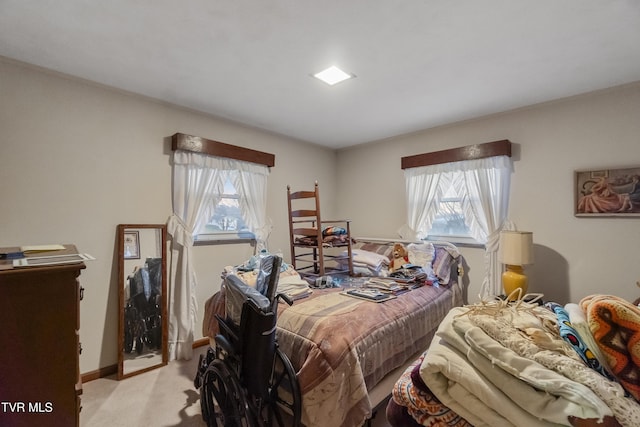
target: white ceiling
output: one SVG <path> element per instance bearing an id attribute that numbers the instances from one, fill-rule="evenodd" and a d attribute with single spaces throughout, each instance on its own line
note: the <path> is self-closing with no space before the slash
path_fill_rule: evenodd
<path id="1" fill-rule="evenodd" d="M 632 0 L 163 0 L 0 0 L 0 55 L 169 102 L 309 142 L 339 148 L 640 80 L 640 1 Z M 358 77 L 331 87 L 309 76 L 333 64 Z"/>

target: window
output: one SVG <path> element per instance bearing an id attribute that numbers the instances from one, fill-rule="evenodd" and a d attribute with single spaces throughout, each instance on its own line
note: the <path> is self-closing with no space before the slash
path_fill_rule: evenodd
<path id="1" fill-rule="evenodd" d="M 507 216 L 511 163 L 510 157 L 505 154 L 493 155 L 503 151 L 507 152 L 511 144 L 507 141 L 498 142 L 414 156 L 419 158 L 402 158 L 407 189 L 407 223 L 397 231 L 404 238 L 410 240 L 420 239 L 443 240 L 472 245 L 487 244 L 489 238 L 494 239 Z M 468 152 L 483 151 L 493 154 L 488 156 L 470 160 L 445 161 L 467 156 Z"/>
<path id="2" fill-rule="evenodd" d="M 435 216 L 427 235 L 427 240 L 444 240 L 456 243 L 481 244 L 471 236 L 471 232 L 465 222 L 465 215 L 462 206 L 463 195 L 457 193 L 453 184 L 457 180 L 461 179 L 461 173 L 453 172 L 453 180 L 444 185 L 445 189 L 436 209 Z"/>
<path id="3" fill-rule="evenodd" d="M 195 236 L 195 241 L 229 240 L 242 239 L 253 239 L 254 236 L 247 226 L 241 212 L 240 204 L 241 196 L 236 189 L 229 176 L 225 177 L 223 193 L 215 196 L 209 211 L 213 212 L 210 216 L 208 221 L 197 232 Z"/>
<path id="4" fill-rule="evenodd" d="M 511 158 L 511 142 L 506 140 L 492 142 L 403 157 L 401 163 L 405 176 L 407 195 L 407 222 L 398 231 L 403 238 L 412 240 L 425 238 L 448 240 L 458 243 L 485 244 L 485 262 L 486 274 L 481 286 L 480 296 L 500 295 L 501 291 L 500 280 L 502 265 L 499 261 L 497 255 L 499 232 L 507 220 L 511 173 L 513 169 Z M 468 237 L 457 237 L 456 234 L 464 232 L 458 225 L 465 222 L 469 224 Z M 436 235 L 437 232 L 449 233 L 444 235 Z M 458 239 L 467 239 L 466 243 Z"/>
<path id="5" fill-rule="evenodd" d="M 446 192 L 441 199 L 437 208 L 435 217 L 428 235 L 435 235 L 441 237 L 446 236 L 471 238 L 469 229 L 466 224 L 461 202 L 462 198 L 457 195 L 453 186 L 449 186 Z"/>

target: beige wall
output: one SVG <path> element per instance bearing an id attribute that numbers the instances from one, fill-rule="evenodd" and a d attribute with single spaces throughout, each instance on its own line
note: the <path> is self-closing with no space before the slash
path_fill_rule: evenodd
<path id="1" fill-rule="evenodd" d="M 544 292 L 547 298 L 561 302 L 576 301 L 591 293 L 610 293 L 634 300 L 640 293 L 635 284 L 640 278 L 640 218 L 576 218 L 573 214 L 573 172 L 580 169 L 640 166 L 640 83 L 555 102 L 342 150 L 338 154 L 338 177 L 341 184 L 338 202 L 340 214 L 351 216 L 357 234 L 396 237 L 395 232 L 405 221 L 403 173 L 400 168 L 400 158 L 404 156 L 509 138 L 514 145 L 514 171 L 512 178 L 510 217 L 520 229 L 534 232 L 536 264 L 528 268 L 531 292 Z M 476 300 L 484 272 L 483 250 L 464 248 L 463 252 L 470 266 L 469 300 Z"/>
<path id="2" fill-rule="evenodd" d="M 28 244 L 74 243 L 80 251 L 89 253 L 98 259 L 88 263 L 81 277 L 81 284 L 86 289 L 81 306 L 82 373 L 117 363 L 117 264 L 115 256 L 116 226 L 120 223 L 165 223 L 171 212 L 171 177 L 169 137 L 178 131 L 276 154 L 276 166 L 270 171 L 267 212 L 274 225 L 269 243 L 271 251 L 282 250 L 288 260 L 289 246 L 286 206 L 286 185 L 291 184 L 293 188 L 310 188 L 317 179 L 324 190 L 322 197 L 327 213 L 331 213 L 337 188 L 334 151 L 241 126 L 208 116 L 40 70 L 0 58 L 0 186 L 1 190 L 0 247 Z M 202 307 L 205 300 L 219 288 L 221 270 L 226 265 L 238 264 L 252 255 L 253 248 L 245 244 L 194 248 L 198 282 L 197 294 Z M 202 308 L 196 323 L 196 338 L 201 338 Z"/>
<path id="3" fill-rule="evenodd" d="M 575 300 L 593 292 L 611 292 L 630 299 L 639 293 L 634 283 L 640 279 L 640 219 L 573 218 L 572 172 L 580 168 L 632 166 L 640 165 L 640 123 L 640 84 L 423 132 L 335 152 L 147 99 L 47 72 L 0 58 L 0 185 L 1 191 L 0 246 L 49 243 L 73 243 L 98 259 L 88 263 L 80 279 L 87 292 L 81 306 L 82 373 L 117 363 L 117 278 L 115 252 L 116 225 L 120 223 L 164 223 L 171 212 L 171 173 L 168 137 L 179 131 L 276 154 L 276 165 L 269 176 L 268 214 L 274 224 L 268 247 L 274 252 L 280 250 L 289 258 L 285 186 L 309 189 L 316 179 L 321 183 L 324 216 L 351 218 L 355 235 L 392 237 L 405 219 L 403 175 L 399 165 L 401 156 L 507 138 L 517 145 L 512 191 L 511 217 L 520 227 L 534 232 L 537 262 L 530 270 L 533 287 L 560 301 Z M 194 248 L 200 306 L 195 335 L 199 339 L 204 299 L 218 289 L 220 270 L 226 265 L 240 263 L 253 253 L 249 245 L 227 245 Z M 483 251 L 465 248 L 463 252 L 469 265 L 470 297 L 472 301 L 483 276 Z"/>

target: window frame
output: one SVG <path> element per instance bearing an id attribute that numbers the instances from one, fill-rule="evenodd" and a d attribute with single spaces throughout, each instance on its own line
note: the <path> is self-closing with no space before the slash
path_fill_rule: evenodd
<path id="1" fill-rule="evenodd" d="M 221 142 L 196 136 L 180 133 L 175 133 L 171 138 L 171 151 L 180 150 L 243 161 L 264 165 L 270 168 L 275 166 L 275 155 L 273 154 Z M 213 234 L 200 234 L 194 236 L 194 246 L 243 243 L 250 242 L 254 247 L 257 243 L 257 240 L 252 232 L 250 237 L 235 233 L 229 233 L 224 236 L 222 232 Z M 201 238 L 196 238 L 196 236 L 204 236 Z"/>
<path id="2" fill-rule="evenodd" d="M 512 156 L 512 143 L 507 139 L 443 150 L 402 157 L 401 160 L 401 169 L 405 169 L 469 160 L 473 160 L 497 156 Z M 462 236 L 431 234 L 429 232 L 424 240 L 428 241 L 433 240 L 441 240 L 450 242 L 459 246 L 476 247 L 480 247 L 484 248 L 486 245 L 479 242 L 470 236 Z"/>

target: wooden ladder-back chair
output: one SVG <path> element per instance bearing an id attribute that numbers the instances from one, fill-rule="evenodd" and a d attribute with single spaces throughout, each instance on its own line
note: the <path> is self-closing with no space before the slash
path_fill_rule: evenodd
<path id="1" fill-rule="evenodd" d="M 320 199 L 318 183 L 315 181 L 314 191 L 303 191 L 291 192 L 291 188 L 287 185 L 287 192 L 289 219 L 291 254 L 291 262 L 294 269 L 306 279 L 323 276 L 328 273 L 353 275 L 352 244 L 350 229 L 350 220 L 321 220 Z M 325 242 L 323 232 L 328 226 L 341 231 L 344 230 L 344 234 L 330 236 L 334 240 Z M 332 253 L 335 247 L 343 248 L 338 254 Z M 330 261 L 330 265 L 325 264 Z"/>

